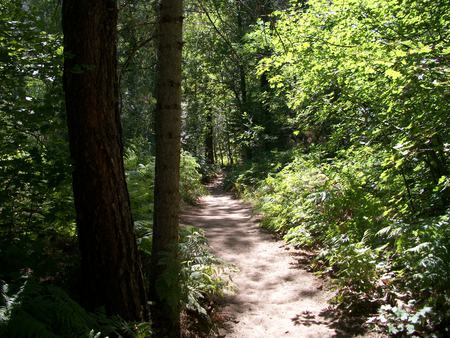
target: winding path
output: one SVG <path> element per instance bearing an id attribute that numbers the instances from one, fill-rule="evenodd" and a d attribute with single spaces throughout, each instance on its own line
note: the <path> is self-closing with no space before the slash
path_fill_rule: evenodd
<path id="1" fill-rule="evenodd" d="M 204 229 L 210 245 L 214 253 L 226 261 L 236 265 L 239 270 L 231 277 L 237 286 L 236 294 L 225 298 L 222 314 L 227 319 L 225 328 L 221 330 L 219 337 L 241 338 L 290 337 L 334 337 L 341 336 L 333 324 L 332 318 L 327 310 L 327 300 L 330 296 L 329 292 L 322 290 L 322 284 L 316 277 L 305 269 L 300 262 L 304 255 L 281 242 L 274 240 L 273 236 L 260 228 L 258 215 L 253 215 L 251 206 L 223 192 L 218 187 L 211 187 L 210 195 L 202 197 L 198 206 L 187 208 L 182 215 L 183 223 L 198 226 Z"/>

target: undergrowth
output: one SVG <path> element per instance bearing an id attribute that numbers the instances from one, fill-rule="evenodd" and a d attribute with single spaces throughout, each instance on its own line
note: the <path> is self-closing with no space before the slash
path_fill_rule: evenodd
<path id="1" fill-rule="evenodd" d="M 40 282 L 31 276 L 24 276 L 20 285 L 14 285 L 15 290 L 10 290 L 9 285 L 4 283 L 2 287 L 0 313 L 0 337 L 87 337 L 92 335 L 97 337 L 118 336 L 132 332 L 135 337 L 138 332 L 127 323 L 117 317 L 109 317 L 100 311 L 96 313 L 89 313 L 70 297 L 66 291 L 57 286 Z"/>
<path id="2" fill-rule="evenodd" d="M 426 172 L 400 170 L 401 164 L 392 163 L 392 153 L 374 147 L 361 147 L 343 151 L 334 157 L 327 157 L 318 150 L 311 155 L 295 154 L 293 160 L 281 168 L 268 165 L 256 174 L 251 170 L 238 171 L 234 176 L 236 190 L 253 199 L 258 210 L 264 215 L 262 226 L 281 235 L 289 243 L 304 248 L 315 249 L 319 253 L 311 264 L 317 269 L 332 276 L 338 291 L 334 301 L 337 307 L 344 308 L 349 312 L 365 312 L 369 317 L 368 324 L 394 335 L 438 336 L 447 335 L 450 324 L 450 209 L 446 209 L 439 201 L 448 185 L 443 184 L 445 177 L 437 184 L 427 181 Z"/>
<path id="3" fill-rule="evenodd" d="M 154 157 L 146 153 L 139 152 L 131 148 L 126 151 L 125 162 L 126 172 L 128 188 L 132 207 L 133 217 L 136 222 L 152 222 L 154 193 L 153 189 L 154 175 Z M 200 167 L 196 159 L 187 152 L 183 151 L 181 155 L 180 164 L 180 194 L 183 202 L 190 204 L 195 204 L 198 198 L 207 192 L 201 182 L 202 176 L 199 171 Z"/>
<path id="4" fill-rule="evenodd" d="M 200 229 L 190 226 L 181 226 L 180 231 L 180 248 L 179 246 L 181 265 L 181 290 L 182 308 L 186 311 L 201 316 L 204 320 L 209 321 L 209 304 L 216 298 L 222 296 L 224 292 L 232 290 L 232 286 L 227 276 L 233 268 L 219 259 L 210 252 L 205 235 Z M 142 259 L 145 273 L 150 274 L 150 268 L 152 241 L 152 218 L 154 167 L 154 158 L 150 156 L 143 156 L 131 150 L 127 152 L 126 161 L 128 183 L 139 248 L 142 254 Z M 198 163 L 195 158 L 187 152 L 183 152 L 181 156 L 180 169 L 180 193 L 184 203 L 195 204 L 197 199 L 206 192 L 201 182 L 202 177 Z"/>
<path id="5" fill-rule="evenodd" d="M 18 231 L 1 239 L 0 262 L 2 269 L 0 273 L 0 337 L 92 337 L 98 338 L 112 336 L 148 337 L 152 335 L 149 322 L 137 323 L 127 322 L 118 317 L 107 316 L 101 309 L 94 313 L 87 312 L 77 301 L 77 282 L 79 270 L 79 256 L 76 239 L 75 222 L 73 220 L 65 225 L 48 223 L 38 226 L 42 231 Z M 213 255 L 210 251 L 205 237 L 201 230 L 190 226 L 181 227 L 180 242 L 182 308 L 189 313 L 188 320 L 192 320 L 195 315 L 211 327 L 209 316 L 211 302 L 225 292 L 232 290 L 232 285 L 226 276 L 232 268 Z M 128 150 L 125 161 L 128 184 L 139 249 L 141 253 L 144 273 L 149 278 L 152 235 L 152 218 L 154 167 L 154 157 L 144 156 L 133 150 Z M 196 159 L 184 151 L 181 158 L 180 183 L 180 192 L 183 202 L 193 204 L 205 192 Z"/>
<path id="6" fill-rule="evenodd" d="M 203 316 L 208 320 L 208 305 L 216 299 L 222 296 L 227 292 L 232 292 L 234 287 L 229 277 L 230 272 L 234 271 L 234 267 L 226 263 L 211 253 L 206 237 L 201 229 L 191 226 L 184 225 L 180 229 L 180 236 L 179 253 L 181 265 L 180 279 L 181 283 L 181 291 L 182 309 L 192 311 Z M 138 229 L 138 244 L 139 248 L 143 254 L 143 259 L 149 266 L 150 262 L 152 243 L 152 229 L 141 224 Z"/>

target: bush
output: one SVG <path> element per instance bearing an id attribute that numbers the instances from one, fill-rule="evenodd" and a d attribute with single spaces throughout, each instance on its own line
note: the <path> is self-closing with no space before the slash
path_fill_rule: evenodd
<path id="1" fill-rule="evenodd" d="M 398 301 L 408 305 L 406 310 L 412 319 L 417 314 L 421 319 L 411 323 L 415 332 L 422 333 L 441 329 L 449 320 L 450 288 L 448 284 L 450 277 L 450 239 L 449 210 L 436 217 L 436 206 L 429 203 L 429 194 L 413 194 L 422 184 L 421 180 L 406 184 L 404 177 L 418 174 L 413 172 L 392 170 L 391 163 L 392 153 L 376 147 L 363 146 L 339 152 L 331 159 L 320 155 L 298 155 L 277 173 L 268 173 L 264 179 L 255 179 L 256 190 L 244 185 L 246 195 L 252 196 L 258 209 L 264 215 L 262 226 L 283 235 L 285 240 L 295 245 L 319 250 L 313 265 L 331 273 L 338 288 L 336 301 L 348 308 L 365 306 L 368 312 L 375 311 L 384 302 L 396 307 Z M 399 333 L 400 327 L 409 332 L 413 329 L 395 321 L 396 315 L 386 315 Z M 411 203 L 422 208 L 410 208 Z M 429 307 L 430 311 L 421 311 Z"/>
<path id="2" fill-rule="evenodd" d="M 183 200 L 184 201 L 190 204 L 195 204 L 198 198 L 206 193 L 206 189 L 204 187 L 201 183 L 202 179 L 202 176 L 200 172 L 200 166 L 196 159 L 189 152 L 183 151 L 181 155 L 180 164 L 180 193 Z"/>
<path id="3" fill-rule="evenodd" d="M 200 229 L 191 226 L 181 227 L 180 257 L 182 261 L 181 268 L 182 294 L 183 308 L 194 311 L 207 316 L 207 310 L 205 307 L 212 299 L 223 296 L 225 291 L 233 291 L 233 286 L 231 282 L 228 278 L 229 273 L 235 269 L 232 266 L 226 263 L 211 253 L 205 235 Z"/>
<path id="4" fill-rule="evenodd" d="M 8 284 L 3 284 L 1 294 L 3 303 L 0 307 L 0 336 L 5 337 L 86 337 L 92 332 L 98 332 L 103 337 L 109 334 L 118 334 L 124 331 L 124 323 L 120 318 L 108 317 L 102 313 L 92 314 L 87 312 L 62 289 L 56 286 L 42 284 L 30 277 L 25 277 L 21 284 L 11 288 L 16 290 L 9 290 Z"/>

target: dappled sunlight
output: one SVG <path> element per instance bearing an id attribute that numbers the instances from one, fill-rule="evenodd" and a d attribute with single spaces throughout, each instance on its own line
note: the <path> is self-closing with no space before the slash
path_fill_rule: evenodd
<path id="1" fill-rule="evenodd" d="M 299 262 L 305 256 L 288 246 L 274 240 L 274 236 L 259 227 L 260 216 L 254 214 L 251 206 L 224 193 L 215 187 L 209 187 L 211 194 L 200 198 L 198 207 L 187 207 L 181 216 L 182 223 L 194 225 L 204 229 L 212 250 L 224 260 L 235 265 L 240 270 L 231 277 L 237 286 L 238 291 L 234 294 L 225 296 L 221 312 L 227 319 L 225 336 L 230 337 L 279 337 L 281 332 L 283 337 L 331 337 L 337 334 L 331 326 L 333 320 L 321 317 L 316 321 L 308 320 L 299 315 L 299 311 L 309 311 L 315 318 L 328 307 L 326 301 L 331 294 L 322 290 L 321 282 L 303 269 Z"/>

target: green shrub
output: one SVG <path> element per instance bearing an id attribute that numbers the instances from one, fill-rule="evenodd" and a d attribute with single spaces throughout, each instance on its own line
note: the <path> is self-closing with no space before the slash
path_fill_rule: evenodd
<path id="1" fill-rule="evenodd" d="M 100 313 L 94 315 L 87 312 L 62 289 L 53 285 L 46 285 L 38 282 L 29 276 L 15 291 L 10 291 L 7 284 L 3 284 L 2 296 L 4 305 L 0 306 L 0 336 L 5 337 L 85 337 L 92 331 L 99 332 L 103 335 L 122 332 L 122 322 L 116 318 L 109 318 Z"/>
<path id="2" fill-rule="evenodd" d="M 387 299 L 393 308 L 398 300 L 409 304 L 407 312 L 412 319 L 418 312 L 421 319 L 413 323 L 415 332 L 426 332 L 436 330 L 449 321 L 450 287 L 448 283 L 450 279 L 450 241 L 449 210 L 436 217 L 436 204 L 430 203 L 430 193 L 415 194 L 421 186 L 424 191 L 437 191 L 423 184 L 420 177 L 413 183 L 408 177 L 420 176 L 420 172 L 397 169 L 404 164 L 392 164 L 392 153 L 375 146 L 360 146 L 338 152 L 335 157 L 327 158 L 320 155 L 297 155 L 292 161 L 277 172 L 268 173 L 264 179 L 260 179 L 261 173 L 254 174 L 256 189 L 243 185 L 246 194 L 254 199 L 257 208 L 264 216 L 262 226 L 283 235 L 286 241 L 295 245 L 319 250 L 313 265 L 331 272 L 338 290 L 336 301 L 347 306 L 370 305 L 367 311 L 373 311 Z M 388 316 L 399 333 L 402 326 L 408 333 L 412 328 L 401 321 L 395 324 L 395 315 Z M 235 175 L 238 181 L 242 177 L 251 182 L 248 170 L 241 176 Z M 446 189 L 445 179 L 441 179 L 439 184 L 443 185 L 439 191 Z M 431 311 L 419 312 L 425 307 L 430 307 Z M 434 199 L 439 201 L 442 197 L 438 196 Z"/>
<path id="3" fill-rule="evenodd" d="M 206 190 L 202 184 L 202 176 L 200 172 L 200 166 L 196 159 L 189 152 L 183 151 L 181 155 L 180 164 L 180 190 L 181 198 L 186 202 L 190 204 L 195 204 L 198 198 L 206 193 Z"/>
<path id="4" fill-rule="evenodd" d="M 233 290 L 233 286 L 231 282 L 228 278 L 228 274 L 233 270 L 232 266 L 226 263 L 211 253 L 205 236 L 202 230 L 191 226 L 181 227 L 180 257 L 181 255 L 181 272 L 182 300 L 184 308 L 206 315 L 207 311 L 205 307 L 212 298 L 224 296 L 224 292 Z"/>

